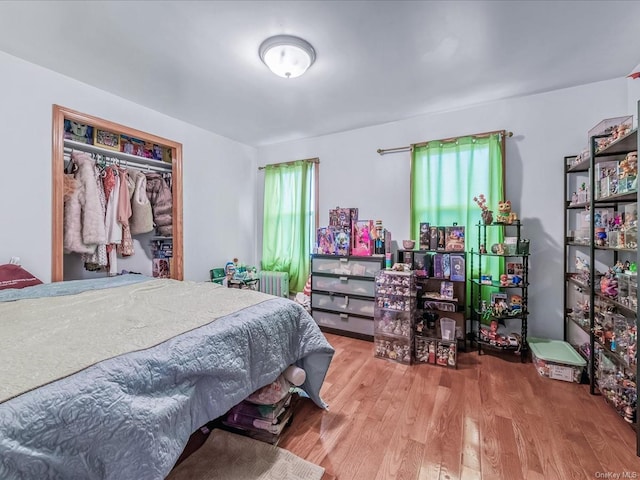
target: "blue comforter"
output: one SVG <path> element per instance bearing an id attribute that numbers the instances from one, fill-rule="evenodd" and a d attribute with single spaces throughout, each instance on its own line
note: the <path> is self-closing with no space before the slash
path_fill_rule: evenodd
<path id="1" fill-rule="evenodd" d="M 156 345 L 105 359 L 8 399 L 0 404 L 0 479 L 65 479 L 161 480 L 168 474 L 193 432 L 207 422 L 220 416 L 258 388 L 271 382 L 289 365 L 296 364 L 307 372 L 307 380 L 302 388 L 319 407 L 326 407 L 320 397 L 320 389 L 334 352 L 312 318 L 302 307 L 291 301 L 254 292 L 235 290 L 240 295 L 257 295 L 254 304 L 174 336 Z M 13 307 L 20 306 L 37 290 L 37 298 L 49 295 L 79 299 L 82 291 L 147 281 L 145 277 L 125 279 L 43 285 L 29 288 L 8 298 Z M 61 345 L 60 355 L 75 355 Z M 0 314 L 0 330 L 5 319 Z"/>

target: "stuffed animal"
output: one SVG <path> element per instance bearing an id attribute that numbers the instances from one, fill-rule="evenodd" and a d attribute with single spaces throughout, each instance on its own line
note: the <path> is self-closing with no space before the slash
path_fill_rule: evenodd
<path id="1" fill-rule="evenodd" d="M 508 200 L 504 202 L 500 201 L 498 207 L 499 211 L 496 217 L 496 222 L 499 223 L 511 224 L 517 220 L 517 215 L 513 212 L 511 212 L 511 202 Z"/>
<path id="2" fill-rule="evenodd" d="M 619 167 L 619 178 L 625 178 L 631 176 L 635 177 L 637 174 L 637 151 L 634 151 L 627 154 L 625 158 L 620 162 Z"/>
<path id="3" fill-rule="evenodd" d="M 306 379 L 306 372 L 297 366 L 291 365 L 274 380 L 273 382 L 262 387 L 250 395 L 246 400 L 252 403 L 262 405 L 268 405 L 275 404 L 286 396 L 291 388 L 302 385 Z"/>

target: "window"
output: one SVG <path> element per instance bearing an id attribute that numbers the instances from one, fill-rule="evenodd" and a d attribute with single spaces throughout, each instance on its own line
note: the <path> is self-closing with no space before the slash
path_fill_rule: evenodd
<path id="1" fill-rule="evenodd" d="M 290 289 L 293 292 L 303 291 L 310 269 L 309 261 L 317 225 L 317 172 L 319 160 L 311 159 L 265 166 L 264 208 L 263 223 L 263 249 L 261 266 L 262 270 L 288 272 Z"/>
<path id="2" fill-rule="evenodd" d="M 493 133 L 486 135 L 470 136 L 444 141 L 433 141 L 413 147 L 411 162 L 411 238 L 419 239 L 420 222 L 427 222 L 432 225 L 445 226 L 455 223 L 465 227 L 465 250 L 478 249 L 478 230 L 476 226 L 480 220 L 481 210 L 473 199 L 481 194 L 485 195 L 491 207 L 504 199 L 504 133 Z M 502 228 L 487 229 L 487 250 L 493 243 L 502 243 Z M 491 259 L 497 261 L 488 263 L 489 270 L 497 279 L 500 269 L 499 259 Z M 469 271 L 469 260 L 467 266 L 467 278 L 472 278 L 474 273 Z"/>

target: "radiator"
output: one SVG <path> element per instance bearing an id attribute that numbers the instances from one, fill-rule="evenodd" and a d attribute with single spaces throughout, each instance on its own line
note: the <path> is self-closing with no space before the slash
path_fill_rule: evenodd
<path id="1" fill-rule="evenodd" d="M 260 291 L 266 293 L 277 296 L 288 298 L 289 296 L 289 277 L 287 272 L 260 271 L 259 274 L 259 287 Z"/>

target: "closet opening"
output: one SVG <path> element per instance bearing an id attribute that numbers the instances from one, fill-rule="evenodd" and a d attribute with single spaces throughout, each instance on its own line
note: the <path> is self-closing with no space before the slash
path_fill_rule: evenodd
<path id="1" fill-rule="evenodd" d="M 66 280 L 85 279 L 130 272 L 183 280 L 182 147 L 180 143 L 53 104 L 52 187 L 52 282 Z M 96 221 L 103 218 L 104 224 Z"/>

